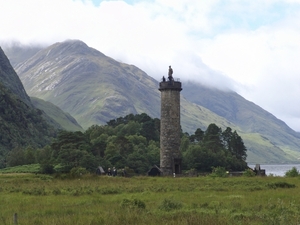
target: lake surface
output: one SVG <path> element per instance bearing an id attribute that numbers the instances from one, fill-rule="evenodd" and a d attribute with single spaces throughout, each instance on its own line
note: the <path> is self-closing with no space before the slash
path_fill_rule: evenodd
<path id="1" fill-rule="evenodd" d="M 299 172 L 300 170 L 300 164 L 276 164 L 272 165 L 268 164 L 260 164 L 260 168 L 266 170 L 266 175 L 274 174 L 272 175 L 277 176 L 284 176 L 286 172 L 290 170 L 294 167 L 296 167 Z M 253 164 L 248 164 L 249 167 L 253 169 L 254 169 L 255 165 Z"/>

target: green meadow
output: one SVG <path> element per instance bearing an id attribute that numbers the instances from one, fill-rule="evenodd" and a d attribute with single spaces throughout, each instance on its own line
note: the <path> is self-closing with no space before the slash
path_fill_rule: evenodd
<path id="1" fill-rule="evenodd" d="M 36 174 L 2 174 L 0 176 L 0 224 L 5 225 L 17 223 L 21 225 L 50 224 L 72 225 L 77 224 L 88 225 L 105 224 L 110 225 L 139 224 L 163 224 L 167 225 L 190 224 L 223 224 L 300 224 L 300 178 L 268 177 L 229 177 L 225 178 L 211 177 L 145 177 L 139 176 L 127 178 L 90 175 L 85 175 L 78 178 L 58 177 Z M 17 212 L 17 222 L 12 219 Z"/>

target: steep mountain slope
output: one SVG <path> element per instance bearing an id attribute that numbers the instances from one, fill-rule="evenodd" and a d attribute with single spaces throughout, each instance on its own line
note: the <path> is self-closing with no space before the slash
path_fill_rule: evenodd
<path id="1" fill-rule="evenodd" d="M 15 95 L 19 97 L 24 103 L 30 106 L 32 106 L 30 100 L 30 99 L 25 90 L 20 80 L 20 79 L 14 70 L 5 54 L 2 49 L 1 47 L 0 49 L 0 69 L 1 75 L 0 80 L 3 86 L 5 87 Z"/>
<path id="2" fill-rule="evenodd" d="M 43 117 L 46 116 L 41 110 L 34 108 L 28 96 L 25 91 L 21 82 L 18 76 L 10 65 L 9 61 L 1 48 L 0 49 L 0 131 L 1 129 L 0 138 L 0 160 L 10 150 L 15 147 L 30 145 L 40 147 L 50 142 L 50 140 L 56 133 L 56 127 L 49 125 Z"/>
<path id="3" fill-rule="evenodd" d="M 72 114 L 83 127 L 86 128 L 94 124 L 103 124 L 112 119 L 132 113 L 134 114 L 143 112 L 158 117 L 160 104 L 152 105 L 159 102 L 158 85 L 156 81 L 134 66 L 120 63 L 87 46 L 83 42 L 77 41 L 69 41 L 61 43 L 57 43 L 39 52 L 23 64 L 15 67 L 29 95 L 41 98 L 51 102 L 59 107 L 63 110 Z M 149 91 L 149 89 L 157 91 Z"/>
<path id="4" fill-rule="evenodd" d="M 146 113 L 152 117 L 160 117 L 160 94 L 158 90 L 158 82 L 136 67 L 118 62 L 89 47 L 81 41 L 68 41 L 57 43 L 38 52 L 29 59 L 17 65 L 16 69 L 28 94 L 51 102 L 73 115 L 84 129 L 94 124 L 103 124 L 112 119 L 132 113 Z M 269 113 L 233 92 L 224 93 L 216 90 L 200 87 L 195 84 L 183 83 L 183 89 L 181 97 L 181 122 L 183 131 L 193 133 L 197 128 L 206 129 L 210 123 L 215 123 L 223 128 L 230 127 L 241 134 L 249 151 L 247 161 L 257 163 L 295 161 L 299 156 L 299 136 L 281 121 L 277 119 Z"/>

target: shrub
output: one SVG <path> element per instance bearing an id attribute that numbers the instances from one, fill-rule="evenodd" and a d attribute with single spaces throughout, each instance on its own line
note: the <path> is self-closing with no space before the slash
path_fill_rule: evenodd
<path id="1" fill-rule="evenodd" d="M 70 172 L 71 177 L 79 177 L 83 175 L 88 173 L 88 172 L 85 168 L 81 167 L 75 167 L 71 169 Z"/>
<path id="2" fill-rule="evenodd" d="M 25 194 L 38 196 L 41 195 L 46 195 L 45 188 L 43 187 L 35 187 L 35 188 L 28 190 L 23 190 L 23 192 L 21 193 Z"/>
<path id="3" fill-rule="evenodd" d="M 60 195 L 61 194 L 61 190 L 59 188 L 55 188 L 52 192 L 52 194 L 56 195 Z"/>
<path id="4" fill-rule="evenodd" d="M 299 172 L 296 167 L 294 167 L 290 170 L 289 170 L 285 173 L 285 177 L 295 177 L 299 176 Z"/>
<path id="5" fill-rule="evenodd" d="M 118 188 L 103 188 L 99 190 L 98 191 L 98 192 L 104 195 L 111 194 L 120 194 L 122 191 Z"/>
<path id="6" fill-rule="evenodd" d="M 277 188 L 295 188 L 296 186 L 297 185 L 286 183 L 288 182 L 275 182 L 273 183 L 268 183 L 266 186 L 270 188 L 276 189 Z"/>
<path id="7" fill-rule="evenodd" d="M 213 167 L 212 174 L 209 176 L 216 177 L 227 177 L 228 175 L 228 174 L 225 168 L 223 167 Z"/>
<path id="8" fill-rule="evenodd" d="M 175 201 L 171 199 L 164 199 L 161 203 L 159 207 L 159 209 L 166 211 L 169 211 L 182 208 L 182 203 L 180 202 Z"/>
<path id="9" fill-rule="evenodd" d="M 138 199 L 123 199 L 121 203 L 121 207 L 124 207 L 130 209 L 136 208 L 140 209 L 144 209 L 146 208 L 146 204 L 142 201 Z"/>
<path id="10" fill-rule="evenodd" d="M 44 164 L 41 164 L 40 168 L 40 172 L 43 174 L 53 174 L 54 172 L 54 166 L 50 164 L 46 164 L 48 163 Z"/>
<path id="11" fill-rule="evenodd" d="M 243 176 L 248 177 L 254 177 L 256 175 L 254 171 L 250 169 L 246 169 L 244 173 L 243 172 Z"/>

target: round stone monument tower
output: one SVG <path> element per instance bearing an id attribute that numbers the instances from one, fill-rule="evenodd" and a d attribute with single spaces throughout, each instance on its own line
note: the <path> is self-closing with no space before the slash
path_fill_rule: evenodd
<path id="1" fill-rule="evenodd" d="M 180 81 L 174 81 L 173 77 L 169 75 L 169 79 L 167 81 L 163 76 L 163 81 L 159 85 L 159 90 L 161 93 L 161 113 L 160 136 L 160 168 L 164 176 L 176 174 L 181 174 L 182 166 L 181 162 L 182 160 L 180 149 L 181 138 L 180 137 L 181 130 L 180 121 L 180 92 L 182 89 Z"/>

